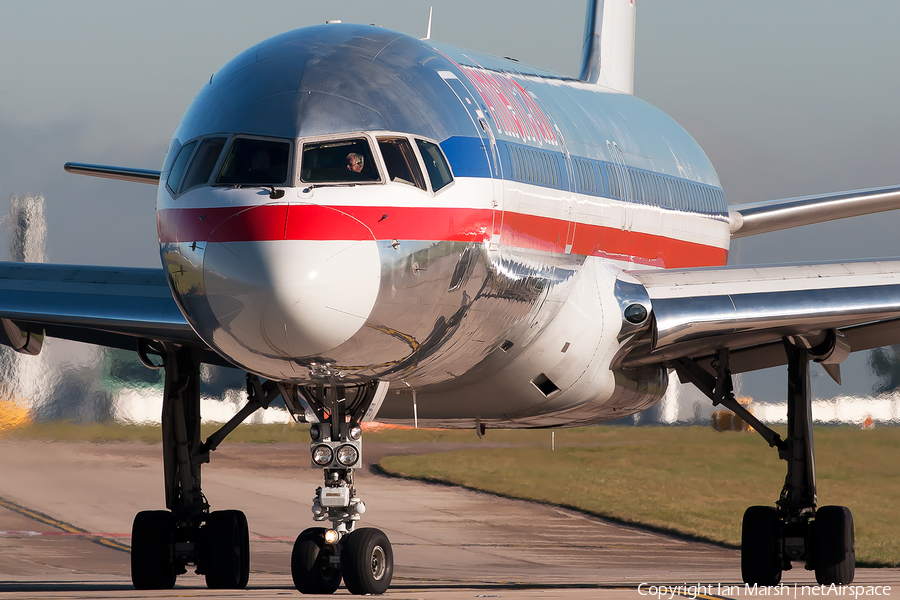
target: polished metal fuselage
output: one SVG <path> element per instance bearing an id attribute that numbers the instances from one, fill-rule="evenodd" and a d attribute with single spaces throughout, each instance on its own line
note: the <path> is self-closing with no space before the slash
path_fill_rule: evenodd
<path id="1" fill-rule="evenodd" d="M 162 173 L 158 199 L 161 255 L 175 296 L 188 322 L 211 347 L 241 368 L 275 380 L 305 383 L 332 376 L 347 384 L 386 379 L 393 387 L 378 418 L 400 422 L 412 420 L 414 402 L 420 423 L 467 426 L 475 421 L 506 426 L 539 426 L 596 422 L 625 416 L 656 402 L 665 390 L 666 373 L 659 367 L 623 372 L 609 370 L 622 330 L 621 308 L 612 293 L 619 268 L 724 264 L 728 247 L 728 215 L 716 174 L 700 147 L 670 118 L 634 97 L 503 61 L 365 26 L 327 25 L 283 34 L 249 49 L 218 71 L 200 91 L 176 131 Z M 308 185 L 294 167 L 280 199 L 261 188 L 206 185 L 175 196 L 164 185 L 178 149 L 190 140 L 213 134 L 291 140 L 293 165 L 297 166 L 303 142 L 364 136 L 376 148 L 379 135 L 407 135 L 440 143 L 454 173 L 453 183 L 437 192 L 388 181 L 380 158 L 381 180 L 371 185 Z M 703 207 L 691 207 L 676 192 L 691 185 L 703 196 Z M 556 389 L 539 387 L 543 375 Z M 618 198 L 606 192 L 618 181 Z M 661 193 L 670 204 L 653 204 Z M 596 170 L 589 180 L 584 165 Z"/>

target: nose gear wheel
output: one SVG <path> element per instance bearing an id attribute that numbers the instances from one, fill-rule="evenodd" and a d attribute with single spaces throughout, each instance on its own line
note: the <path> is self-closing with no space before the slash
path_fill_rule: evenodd
<path id="1" fill-rule="evenodd" d="M 336 375 L 320 368 L 323 378 L 330 384 L 295 388 L 296 395 L 286 402 L 293 412 L 300 412 L 316 421 L 310 426 L 312 466 L 323 469 L 324 484 L 316 490 L 312 508 L 314 521 L 331 521 L 332 529 L 308 528 L 296 540 L 292 555 L 292 575 L 296 588 L 303 594 L 334 593 L 342 578 L 349 592 L 359 595 L 384 593 L 390 587 L 393 571 L 393 555 L 390 543 L 383 531 L 371 528 L 356 529 L 356 525 L 366 508 L 355 487 L 354 469 L 362 467 L 362 421 L 368 415 L 373 415 L 387 390 L 387 383 L 375 382 L 364 386 L 350 387 L 338 384 Z"/>

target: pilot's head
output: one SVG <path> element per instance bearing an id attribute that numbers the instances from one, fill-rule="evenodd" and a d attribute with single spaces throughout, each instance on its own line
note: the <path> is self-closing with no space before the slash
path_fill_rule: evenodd
<path id="1" fill-rule="evenodd" d="M 362 171 L 364 162 L 364 158 L 362 155 L 355 153 L 349 153 L 346 158 L 346 166 L 348 170 L 358 173 Z"/>

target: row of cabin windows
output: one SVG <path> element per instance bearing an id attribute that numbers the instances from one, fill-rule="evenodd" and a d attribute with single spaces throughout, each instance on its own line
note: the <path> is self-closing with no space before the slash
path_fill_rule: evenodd
<path id="1" fill-rule="evenodd" d="M 639 204 L 651 205 L 669 209 L 712 215 L 723 215 L 726 203 L 723 191 L 715 187 L 657 173 L 638 169 L 591 161 L 609 183 L 608 196 L 620 200 L 628 199 Z"/>
<path id="2" fill-rule="evenodd" d="M 216 171 L 228 138 L 215 136 L 188 142 L 181 147 L 171 164 L 166 182 L 167 187 L 172 194 L 177 195 L 202 185 L 282 186 L 289 184 L 292 142 L 240 137 L 235 137 Z M 379 182 L 383 180 L 366 137 L 303 144 L 300 179 L 305 184 Z M 408 138 L 400 136 L 384 136 L 377 140 L 387 171 L 388 180 L 427 190 L 427 184 L 415 151 Z M 445 156 L 438 145 L 425 140 L 414 139 L 434 193 L 454 180 Z M 214 171 L 218 174 L 210 181 Z"/>
<path id="3" fill-rule="evenodd" d="M 677 210 L 707 214 L 722 214 L 726 204 L 723 192 L 717 188 L 657 173 L 609 163 L 578 158 L 572 158 L 575 192 L 591 195 L 596 195 Z M 559 188 L 557 174 L 558 163 L 556 154 L 509 145 L 513 179 L 526 182 Z"/>
<path id="4" fill-rule="evenodd" d="M 559 188 L 559 165 L 558 156 L 552 153 L 525 147 L 510 145 L 509 150 L 512 167 L 512 175 L 514 179 L 524 182 Z"/>

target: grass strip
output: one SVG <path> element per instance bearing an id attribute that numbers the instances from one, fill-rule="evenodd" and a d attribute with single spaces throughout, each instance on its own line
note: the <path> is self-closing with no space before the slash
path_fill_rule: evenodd
<path id="1" fill-rule="evenodd" d="M 771 505 L 780 492 L 787 466 L 755 433 L 717 432 L 708 427 L 595 427 L 555 430 L 556 450 L 550 451 L 550 430 L 489 430 L 482 441 L 471 431 L 391 429 L 367 432 L 366 442 L 405 443 L 478 444 L 475 449 L 382 458 L 379 465 L 384 472 L 398 476 L 437 481 L 518 498 L 547 502 L 626 522 L 737 547 L 740 542 L 740 521 L 745 508 L 754 504 Z M 816 427 L 816 449 L 819 504 L 846 505 L 854 512 L 858 563 L 863 566 L 900 566 L 900 522 L 895 518 L 900 501 L 900 427 L 880 427 L 867 431 L 849 427 Z M 2 439 L 33 439 L 103 443 L 120 442 L 160 443 L 160 425 L 52 422 L 31 424 L 4 434 Z M 306 425 L 253 425 L 239 425 L 225 443 L 310 443 Z M 202 436 L 205 440 L 219 425 L 203 425 Z"/>
<path id="2" fill-rule="evenodd" d="M 750 505 L 771 505 L 779 496 L 787 466 L 755 433 L 717 432 L 707 427 L 598 427 L 556 431 L 556 451 L 550 450 L 550 432 L 531 432 L 520 440 L 531 444 L 535 433 L 542 434 L 543 447 L 489 447 L 430 454 L 385 457 L 379 465 L 387 474 L 439 481 L 508 496 L 571 507 L 595 515 L 679 533 L 735 547 L 739 547 L 742 512 Z M 816 450 L 819 504 L 848 505 L 854 513 L 858 563 L 862 566 L 900 566 L 900 525 L 896 517 L 900 489 L 900 428 L 881 427 L 867 432 L 850 427 L 816 428 Z M 484 441 L 508 441 L 510 432 L 498 437 L 490 430 Z"/>

